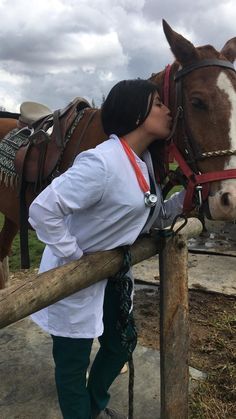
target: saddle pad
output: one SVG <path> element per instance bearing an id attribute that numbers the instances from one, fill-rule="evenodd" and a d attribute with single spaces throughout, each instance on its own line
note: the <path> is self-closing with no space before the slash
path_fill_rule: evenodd
<path id="1" fill-rule="evenodd" d="M 25 128 L 19 131 L 19 129 L 15 128 L 7 134 L 4 138 L 0 143 L 0 182 L 4 181 L 5 185 L 8 186 L 8 185 L 12 187 L 17 186 L 19 178 L 18 174 L 16 173 L 14 161 L 17 152 L 20 147 L 28 143 L 28 138 L 31 132 L 29 129 Z M 84 108 L 78 113 L 70 127 L 68 129 L 65 137 L 64 146 L 66 146 L 73 134 L 73 133 L 84 114 Z"/>
<path id="2" fill-rule="evenodd" d="M 18 128 L 15 128 L 6 135 L 0 143 L 0 179 L 2 182 L 3 178 L 6 185 L 10 184 L 12 186 L 19 179 L 15 171 L 14 160 L 17 150 L 23 145 L 27 143 L 27 140 L 31 130 L 26 129 L 20 130 L 20 132 Z"/>

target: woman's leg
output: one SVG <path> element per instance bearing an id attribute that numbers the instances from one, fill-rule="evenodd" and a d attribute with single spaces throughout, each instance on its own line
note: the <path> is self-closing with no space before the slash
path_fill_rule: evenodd
<path id="1" fill-rule="evenodd" d="M 119 295 L 115 289 L 114 284 L 109 280 L 105 290 L 104 307 L 104 312 L 103 316 L 104 324 L 104 330 L 103 334 L 99 339 L 101 345 L 92 366 L 89 377 L 88 385 L 91 401 L 92 414 L 95 418 L 107 405 L 110 397 L 108 390 L 112 383 L 119 374 L 121 369 L 127 361 L 129 357 L 127 350 L 121 345 L 120 333 L 117 329 L 117 325 L 120 309 L 120 304 Z M 133 343 L 133 351 L 137 343 L 136 339 Z M 130 324 L 128 335 L 131 330 L 132 325 Z"/>
<path id="2" fill-rule="evenodd" d="M 53 356 L 55 363 L 55 378 L 59 403 L 64 419 L 91 419 L 91 413 L 90 398 L 86 386 L 86 372 L 89 365 L 90 355 L 93 339 L 77 339 L 52 336 L 53 342 Z"/>

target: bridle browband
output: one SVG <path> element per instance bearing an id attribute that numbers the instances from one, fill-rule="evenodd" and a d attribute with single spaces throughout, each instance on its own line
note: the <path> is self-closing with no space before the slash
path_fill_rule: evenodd
<path id="1" fill-rule="evenodd" d="M 202 60 L 197 63 L 192 64 L 181 69 L 177 71 L 177 72 L 174 77 L 175 82 L 176 81 L 194 70 L 197 69 L 204 67 L 210 66 L 214 66 L 226 68 L 230 69 L 234 71 L 235 71 L 234 65 L 231 62 L 223 60 L 215 59 L 204 59 L 206 60 Z"/>
<path id="2" fill-rule="evenodd" d="M 217 59 L 205 59 L 178 70 L 174 77 L 176 84 L 176 112 L 171 133 L 167 140 L 169 142 L 168 147 L 168 154 L 172 156 L 177 162 L 182 173 L 187 180 L 186 192 L 183 207 L 183 212 L 189 212 L 194 206 L 194 200 L 197 201 L 197 206 L 200 208 L 209 195 L 209 184 L 214 181 L 236 178 L 236 168 L 206 173 L 201 173 L 198 169 L 196 162 L 209 158 L 224 156 L 236 155 L 236 150 L 221 150 L 205 152 L 201 152 L 200 147 L 194 139 L 192 135 L 189 127 L 185 118 L 183 99 L 183 90 L 182 81 L 185 76 L 191 72 L 202 67 L 215 66 L 229 69 L 235 71 L 234 65 L 231 62 Z M 179 150 L 173 139 L 173 135 L 180 120 L 183 124 L 184 142 L 184 148 L 185 157 Z M 170 81 L 171 66 L 167 66 L 165 70 L 164 83 L 163 90 L 164 102 L 168 107 L 169 103 Z"/>

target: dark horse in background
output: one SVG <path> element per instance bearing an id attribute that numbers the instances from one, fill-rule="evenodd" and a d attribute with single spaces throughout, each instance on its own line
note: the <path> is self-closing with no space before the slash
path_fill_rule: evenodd
<path id="1" fill-rule="evenodd" d="M 19 117 L 19 114 L 17 113 L 13 113 L 5 111 L 0 111 L 0 117 L 1 121 L 0 126 L 0 139 L 1 139 L 11 130 L 17 127 L 17 121 Z"/>
<path id="2" fill-rule="evenodd" d="M 170 68 L 167 84 L 166 69 L 154 75 L 150 79 L 158 85 L 162 100 L 166 100 L 165 84 L 169 85 L 168 96 L 169 106 L 173 116 L 175 128 L 172 142 L 175 146 L 179 155 L 175 155 L 176 161 L 183 159 L 183 171 L 189 185 L 193 185 L 188 197 L 193 198 L 198 186 L 202 187 L 202 199 L 207 206 L 210 216 L 216 220 L 236 220 L 236 119 L 236 75 L 232 64 L 236 56 L 236 38 L 229 40 L 219 53 L 210 45 L 195 48 L 189 41 L 175 31 L 163 20 L 163 26 L 166 37 L 176 60 Z M 75 129 L 58 162 L 57 170 L 60 174 L 71 165 L 76 153 L 94 147 L 106 138 L 101 125 L 100 111 L 89 108 L 83 110 L 83 115 Z M 0 184 L 0 210 L 5 216 L 5 221 L 0 236 L 0 260 L 2 261 L 10 252 L 12 242 L 19 228 L 19 203 L 17 189 L 8 186 L 3 180 Z M 10 129 L 15 127 L 16 121 L 13 120 L 11 127 L 5 127 L 3 120 L 0 120 L 0 132 L 3 137 Z M 36 195 L 30 185 L 27 190 L 27 203 L 30 204 Z M 155 160 L 155 147 L 151 150 L 154 164 Z M 0 285 L 4 286 L 0 269 Z M 191 202 L 186 204 L 191 208 Z"/>

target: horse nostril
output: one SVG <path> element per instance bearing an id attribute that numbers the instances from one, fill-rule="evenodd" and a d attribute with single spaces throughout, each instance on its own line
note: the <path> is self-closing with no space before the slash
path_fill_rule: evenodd
<path id="1" fill-rule="evenodd" d="M 229 206 L 230 204 L 230 198 L 229 200 L 230 194 L 228 192 L 224 192 L 226 193 L 223 193 L 221 197 L 221 201 L 223 206 Z"/>

